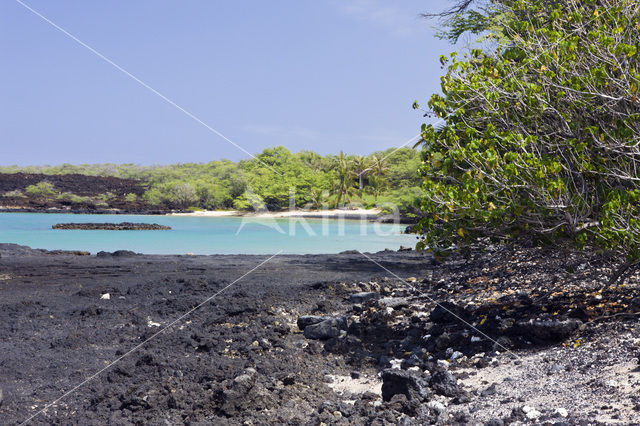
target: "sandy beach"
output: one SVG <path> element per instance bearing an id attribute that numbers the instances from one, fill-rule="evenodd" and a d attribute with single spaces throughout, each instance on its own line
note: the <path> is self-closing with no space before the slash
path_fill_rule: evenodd
<path id="1" fill-rule="evenodd" d="M 283 218 L 294 217 L 317 218 L 348 219 L 375 219 L 381 214 L 381 209 L 348 209 L 307 210 L 297 209 L 293 210 L 270 212 L 248 212 L 232 210 L 212 210 L 198 211 L 186 213 L 171 213 L 171 215 L 180 216 L 224 217 L 227 216 L 248 216 L 262 218 Z"/>

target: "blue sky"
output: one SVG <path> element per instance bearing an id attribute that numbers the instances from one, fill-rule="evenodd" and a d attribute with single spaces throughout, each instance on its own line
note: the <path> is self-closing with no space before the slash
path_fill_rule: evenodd
<path id="1" fill-rule="evenodd" d="M 295 152 L 307 148 L 325 154 L 344 152 L 362 154 L 397 146 L 416 135 L 424 118 L 410 107 L 414 99 L 423 101 L 439 89 L 440 55 L 454 48 L 434 36 L 433 23 L 417 17 L 420 12 L 441 10 L 451 3 L 447 0 L 397 2 L 388 0 L 248 1 L 195 0 L 189 1 L 144 0 L 80 1 L 21 0 L 252 154 L 266 147 L 283 145 Z M 243 152 L 89 51 L 13 0 L 3 0 L 0 9 L 0 164 L 122 163 L 161 164 L 247 158 Z"/>

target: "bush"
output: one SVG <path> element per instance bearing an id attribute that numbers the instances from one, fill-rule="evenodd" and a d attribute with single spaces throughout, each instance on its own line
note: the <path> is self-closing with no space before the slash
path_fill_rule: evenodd
<path id="1" fill-rule="evenodd" d="M 138 196 L 134 193 L 129 193 L 124 197 L 125 201 L 132 203 L 137 201 L 138 200 Z"/>
<path id="2" fill-rule="evenodd" d="M 30 185 L 25 188 L 25 192 L 29 195 L 36 197 L 42 198 L 51 195 L 55 194 L 54 188 L 53 184 L 46 181 L 42 181 L 34 185 Z"/>
<path id="3" fill-rule="evenodd" d="M 447 73 L 442 79 L 442 95 L 433 95 L 429 102 L 430 109 L 447 124 L 440 128 L 422 125 L 423 163 L 421 170 L 426 194 L 421 206 L 426 216 L 419 225 L 426 237 L 420 246 L 440 250 L 463 246 L 484 237 L 510 240 L 524 238 L 555 244 L 570 240 L 581 248 L 588 244 L 625 254 L 630 259 L 640 259 L 640 180 L 637 170 L 640 158 L 640 103 L 636 97 L 640 86 L 638 51 L 640 36 L 640 21 L 635 0 L 586 0 L 579 2 L 552 2 L 541 0 L 505 0 L 503 13 L 507 43 L 488 52 L 476 49 L 459 61 L 454 53 L 441 61 L 449 64 Z"/>
<path id="4" fill-rule="evenodd" d="M 20 198 L 25 198 L 26 196 L 19 190 L 11 190 L 13 191 L 9 191 L 3 194 L 3 197 Z"/>
<path id="5" fill-rule="evenodd" d="M 93 200 L 89 197 L 85 196 L 79 196 L 75 194 L 67 192 L 58 195 L 57 198 L 61 200 L 65 200 L 75 204 L 93 204 Z"/>

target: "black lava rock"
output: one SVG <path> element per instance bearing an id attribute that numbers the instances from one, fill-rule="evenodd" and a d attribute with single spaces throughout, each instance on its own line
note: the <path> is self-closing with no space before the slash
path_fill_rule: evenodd
<path id="1" fill-rule="evenodd" d="M 368 301 L 377 299 L 380 297 L 379 293 L 375 292 L 362 292 L 360 293 L 356 293 L 351 295 L 349 299 L 351 303 L 364 303 Z"/>
<path id="2" fill-rule="evenodd" d="M 327 319 L 328 318 L 320 316 L 312 315 L 303 315 L 305 316 L 300 316 L 297 320 L 297 325 L 300 330 L 304 331 L 307 326 L 319 323 Z"/>
<path id="3" fill-rule="evenodd" d="M 456 380 L 451 373 L 445 370 L 443 370 L 434 372 L 432 375 L 429 383 L 431 387 L 437 394 L 446 396 L 451 397 L 455 397 L 459 395 L 461 391 L 457 384 Z"/>
<path id="4" fill-rule="evenodd" d="M 341 330 L 347 330 L 346 321 L 344 318 L 329 318 L 317 323 L 306 326 L 304 330 L 304 336 L 309 339 L 324 340 L 340 336 Z"/>
<path id="5" fill-rule="evenodd" d="M 394 395 L 404 395 L 409 400 L 415 400 L 422 401 L 427 399 L 430 394 L 426 380 L 421 373 L 396 369 L 387 369 L 382 372 L 382 396 L 384 401 L 391 401 Z"/>
<path id="6" fill-rule="evenodd" d="M 468 314 L 465 309 L 451 302 L 443 302 L 434 308 L 430 314 L 430 320 L 434 323 L 449 323 L 453 322 L 460 321 L 460 319 L 467 320 L 468 318 Z"/>
<path id="7" fill-rule="evenodd" d="M 514 332 L 517 334 L 532 340 L 537 343 L 545 343 L 558 342 L 564 340 L 569 337 L 581 327 L 583 323 L 579 320 L 574 318 L 566 318 L 568 319 L 536 320 L 520 321 L 516 323 Z"/>

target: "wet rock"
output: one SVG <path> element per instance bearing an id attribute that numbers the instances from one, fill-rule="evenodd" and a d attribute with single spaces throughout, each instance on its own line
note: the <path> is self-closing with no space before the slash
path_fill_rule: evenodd
<path id="1" fill-rule="evenodd" d="M 566 319 L 538 320 L 518 321 L 515 326 L 515 332 L 537 343 L 554 342 L 559 342 L 569 337 L 581 327 L 583 323 L 579 320 L 574 318 L 568 318 Z"/>
<path id="2" fill-rule="evenodd" d="M 450 397 L 454 397 L 458 396 L 461 392 L 456 380 L 451 373 L 445 370 L 440 370 L 442 371 L 437 371 L 432 374 L 429 384 L 431 387 L 437 394 Z"/>
<path id="3" fill-rule="evenodd" d="M 324 340 L 339 337 L 341 334 L 341 330 L 347 330 L 345 318 L 329 318 L 315 324 L 308 325 L 304 330 L 304 336 L 309 339 Z"/>
<path id="4" fill-rule="evenodd" d="M 382 397 L 384 401 L 390 401 L 396 395 L 402 394 L 409 400 L 413 400 L 422 401 L 428 398 L 430 393 L 427 382 L 420 372 L 406 371 L 394 369 L 387 369 L 382 372 Z"/>
<path id="5" fill-rule="evenodd" d="M 359 292 L 361 293 L 356 293 L 351 295 L 349 299 L 351 303 L 360 303 L 358 304 L 364 303 L 368 301 L 378 299 L 380 296 L 380 294 L 376 292 Z"/>
<path id="6" fill-rule="evenodd" d="M 297 325 L 300 330 L 304 331 L 307 326 L 319 323 L 327 319 L 326 317 L 314 315 L 303 315 L 305 316 L 300 316 L 297 320 Z"/>

